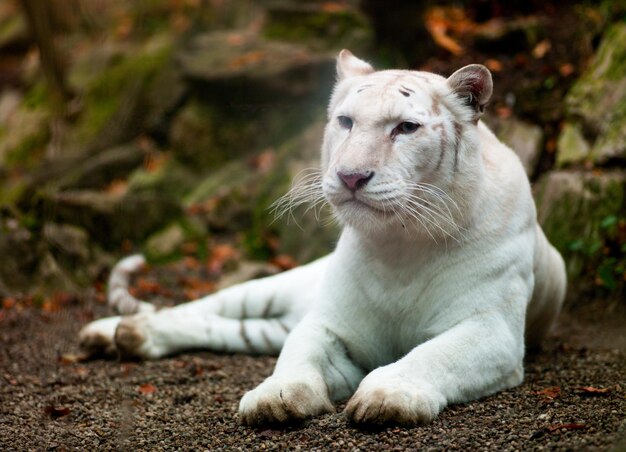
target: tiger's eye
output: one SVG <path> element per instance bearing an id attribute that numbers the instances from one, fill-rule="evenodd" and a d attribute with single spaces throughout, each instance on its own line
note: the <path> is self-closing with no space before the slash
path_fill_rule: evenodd
<path id="1" fill-rule="evenodd" d="M 398 133 L 403 134 L 410 134 L 414 132 L 419 128 L 419 124 L 414 123 L 406 121 L 401 123 L 396 127 Z"/>
<path id="2" fill-rule="evenodd" d="M 349 130 L 351 130 L 353 126 L 353 121 L 350 117 L 346 116 L 338 116 L 337 118 L 339 123 L 342 128 Z"/>

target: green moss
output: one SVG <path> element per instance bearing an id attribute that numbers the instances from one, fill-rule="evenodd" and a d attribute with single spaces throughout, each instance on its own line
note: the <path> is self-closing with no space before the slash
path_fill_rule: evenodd
<path id="1" fill-rule="evenodd" d="M 145 43 L 142 47 L 111 63 L 110 67 L 94 78 L 85 89 L 83 110 L 75 129 L 73 141 L 80 145 L 88 142 L 107 125 L 109 121 L 119 110 L 128 96 L 138 96 L 137 90 L 146 89 L 158 73 L 170 60 L 172 49 L 171 37 L 158 36 Z"/>
<path id="2" fill-rule="evenodd" d="M 353 47 L 368 40 L 370 35 L 365 18 L 355 11 L 348 10 L 338 11 L 328 11 L 321 9 L 314 11 L 308 11 L 304 8 L 300 10 L 295 5 L 289 9 L 276 9 L 270 11 L 270 19 L 264 30 L 265 37 L 286 41 L 307 42 L 315 42 L 327 48 L 334 48 L 341 44 Z"/>
<path id="3" fill-rule="evenodd" d="M 557 178 L 550 184 L 545 181 L 539 192 L 538 201 L 541 210 L 546 198 L 551 195 L 548 191 L 561 191 L 542 209 L 549 208 L 549 212 L 542 225 L 550 241 L 562 254 L 567 265 L 569 279 L 574 287 L 593 287 L 603 292 L 615 295 L 624 292 L 624 269 L 626 265 L 626 258 L 623 252 L 626 228 L 626 180 L 616 175 L 604 175 L 597 178 L 590 174 L 573 173 L 577 179 L 569 178 Z"/>

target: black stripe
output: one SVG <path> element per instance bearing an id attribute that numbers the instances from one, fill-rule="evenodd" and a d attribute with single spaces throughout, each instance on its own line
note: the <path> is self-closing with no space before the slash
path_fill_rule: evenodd
<path id="1" fill-rule="evenodd" d="M 248 318 L 247 314 L 247 310 L 246 306 L 248 297 L 247 298 L 247 294 L 243 299 L 241 305 L 241 319 L 246 319 Z"/>
<path id="2" fill-rule="evenodd" d="M 266 319 L 266 318 L 270 317 L 270 314 L 274 299 L 272 298 L 270 298 L 265 307 L 261 315 L 261 317 Z"/>
<path id="3" fill-rule="evenodd" d="M 463 127 L 460 123 L 456 122 L 454 122 L 455 136 L 455 146 L 454 171 L 456 172 L 458 171 L 459 155 L 459 150 L 461 142 L 461 139 L 463 131 Z"/>
<path id="4" fill-rule="evenodd" d="M 272 352 L 273 351 L 277 351 L 276 348 L 267 335 L 267 333 L 265 330 L 261 330 L 261 334 L 264 341 L 268 349 L 268 351 Z"/>
<path id="5" fill-rule="evenodd" d="M 290 332 L 290 330 L 288 326 L 279 319 L 275 319 L 283 330 L 284 330 L 286 334 L 289 334 Z"/>
<path id="6" fill-rule="evenodd" d="M 240 329 L 239 333 L 241 337 L 250 351 L 254 352 L 255 350 L 249 337 L 248 337 L 244 321 L 242 319 L 240 322 Z"/>

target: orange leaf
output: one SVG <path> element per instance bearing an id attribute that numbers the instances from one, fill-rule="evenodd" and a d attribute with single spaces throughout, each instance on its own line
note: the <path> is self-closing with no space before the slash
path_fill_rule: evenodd
<path id="1" fill-rule="evenodd" d="M 265 57 L 266 53 L 262 51 L 252 51 L 236 57 L 232 59 L 229 63 L 230 69 L 239 69 L 246 66 L 262 61 Z"/>
<path id="2" fill-rule="evenodd" d="M 17 302 L 15 298 L 11 297 L 7 297 L 3 299 L 2 304 L 3 309 L 11 309 L 15 306 Z"/>
<path id="3" fill-rule="evenodd" d="M 64 365 L 74 364 L 75 363 L 86 360 L 88 357 L 88 355 L 83 353 L 79 354 L 67 353 L 63 354 L 59 357 L 59 362 Z"/>
<path id="4" fill-rule="evenodd" d="M 539 59 L 543 58 L 550 50 L 552 45 L 550 41 L 547 39 L 540 41 L 533 49 L 531 53 L 532 53 L 533 57 Z"/>
<path id="5" fill-rule="evenodd" d="M 590 386 L 584 386 L 582 387 L 578 387 L 577 390 L 583 394 L 585 395 L 596 396 L 600 395 L 601 396 L 610 393 L 610 388 L 598 388 Z"/>
<path id="6" fill-rule="evenodd" d="M 574 73 L 575 69 L 573 65 L 569 63 L 568 63 L 561 65 L 559 68 L 559 73 L 564 77 L 566 77 Z"/>
<path id="7" fill-rule="evenodd" d="M 128 182 L 120 179 L 116 179 L 111 182 L 105 187 L 104 191 L 107 193 L 117 195 L 121 195 L 125 194 L 128 188 Z"/>
<path id="8" fill-rule="evenodd" d="M 495 59 L 488 59 L 485 61 L 485 65 L 490 71 L 495 72 L 499 72 L 503 70 L 503 66 L 501 62 L 499 60 Z"/>
<path id="9" fill-rule="evenodd" d="M 560 387 L 550 387 L 542 390 L 533 392 L 533 394 L 542 396 L 546 399 L 551 400 L 556 398 L 560 396 L 561 391 Z"/>
<path id="10" fill-rule="evenodd" d="M 161 292 L 162 289 L 160 284 L 155 281 L 151 281 L 144 278 L 138 278 L 136 285 L 137 289 L 141 291 L 153 294 L 157 294 Z"/>
<path id="11" fill-rule="evenodd" d="M 283 270 L 288 270 L 294 268 L 298 265 L 296 261 L 289 255 L 282 254 L 275 257 L 270 262 Z"/>
<path id="12" fill-rule="evenodd" d="M 138 392 L 144 395 L 154 394 L 157 390 L 156 386 L 153 385 L 149 383 L 144 383 L 137 388 Z"/>
<path id="13" fill-rule="evenodd" d="M 45 407 L 44 412 L 54 419 L 62 417 L 67 415 L 70 413 L 70 409 L 66 407 L 59 407 L 51 405 Z"/>
<path id="14" fill-rule="evenodd" d="M 547 427 L 550 432 L 551 432 L 564 429 L 565 430 L 577 430 L 586 429 L 588 425 L 584 424 L 574 423 L 570 423 L 568 424 L 555 424 L 548 427 Z"/>
<path id="15" fill-rule="evenodd" d="M 219 273 L 226 262 L 235 258 L 238 256 L 238 252 L 231 246 L 227 244 L 218 245 L 213 248 L 211 256 L 209 259 L 208 264 L 209 271 L 215 273 Z"/>
<path id="16" fill-rule="evenodd" d="M 321 5 L 321 7 L 322 11 L 328 13 L 336 13 L 345 11 L 347 9 L 345 5 L 341 3 L 337 2 L 326 2 Z"/>

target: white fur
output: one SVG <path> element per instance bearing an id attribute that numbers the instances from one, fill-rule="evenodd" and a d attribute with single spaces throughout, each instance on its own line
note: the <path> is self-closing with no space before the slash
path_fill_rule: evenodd
<path id="1" fill-rule="evenodd" d="M 322 190 L 344 228 L 335 251 L 319 261 L 276 276 L 239 285 L 197 301 L 167 310 L 89 324 L 80 334 L 83 344 L 101 349 L 103 341 L 127 353 L 153 358 L 191 348 L 267 353 L 282 349 L 273 375 L 242 398 L 239 410 L 242 423 L 255 424 L 304 418 L 332 410 L 334 401 L 350 397 L 345 413 L 355 422 L 412 424 L 431 421 L 447 404 L 472 400 L 521 383 L 523 375 L 524 340 L 535 345 L 550 328 L 560 308 L 565 292 L 565 272 L 561 257 L 547 241 L 538 224 L 528 181 L 518 158 L 477 119 L 491 93 L 491 75 L 480 65 L 467 66 L 448 79 L 429 73 L 405 71 L 375 71 L 367 64 L 345 51 L 338 57 L 338 82 L 332 97 L 322 150 Z M 340 174 L 373 174 L 357 191 L 348 189 Z M 403 121 L 420 125 L 413 133 L 398 132 Z M 120 322 L 113 338 L 111 325 Z"/>

